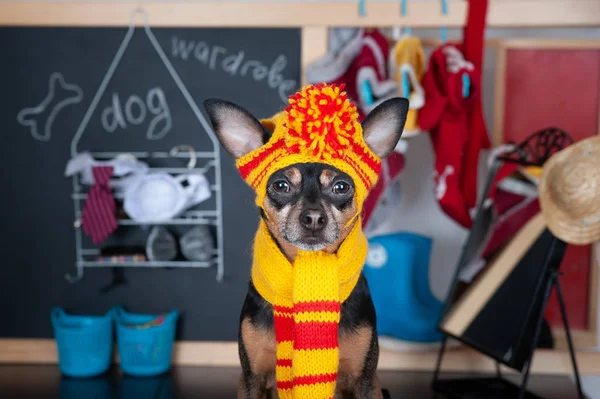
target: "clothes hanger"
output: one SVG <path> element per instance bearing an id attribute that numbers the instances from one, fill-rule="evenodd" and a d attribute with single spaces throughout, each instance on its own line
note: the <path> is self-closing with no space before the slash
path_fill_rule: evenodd
<path id="1" fill-rule="evenodd" d="M 196 165 L 197 161 L 197 158 L 195 150 L 191 145 L 177 145 L 179 146 L 175 146 L 169 151 L 169 155 L 172 157 L 177 157 L 179 154 L 179 152 L 187 151 L 190 159 L 187 166 L 188 169 L 194 169 Z"/>
<path id="2" fill-rule="evenodd" d="M 467 73 L 463 73 L 462 78 L 462 94 L 463 98 L 468 98 L 470 93 L 470 79 Z M 445 25 L 440 28 L 440 33 L 443 44 L 447 42 L 447 29 Z M 447 0 L 441 0 L 442 13 L 445 17 L 448 13 L 448 7 Z"/>

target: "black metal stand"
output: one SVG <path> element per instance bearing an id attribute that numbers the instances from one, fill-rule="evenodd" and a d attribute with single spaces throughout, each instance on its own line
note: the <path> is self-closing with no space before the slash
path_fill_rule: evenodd
<path id="1" fill-rule="evenodd" d="M 451 398 L 460 398 L 468 394 L 470 398 L 479 397 L 483 399 L 497 397 L 499 392 L 506 393 L 501 397 L 513 397 L 518 393 L 517 399 L 539 398 L 540 397 L 527 391 L 527 387 L 533 355 L 539 341 L 543 319 L 543 312 L 540 312 L 536 325 L 534 336 L 530 350 L 531 355 L 528 361 L 519 387 L 503 378 L 499 363 L 496 361 L 496 376 L 492 378 L 473 378 L 440 380 L 439 375 L 446 345 L 447 337 L 443 338 L 442 345 L 438 354 L 432 385 L 434 391 L 447 395 Z M 553 271 L 548 273 L 542 305 L 542 309 L 545 309 L 553 287 L 556 287 L 556 292 L 568 344 L 569 352 L 579 399 L 584 399 L 575 353 L 560 284 L 560 272 Z"/>
<path id="2" fill-rule="evenodd" d="M 543 314 L 553 287 L 556 287 L 557 297 L 568 344 L 569 351 L 579 399 L 584 399 L 573 345 L 559 278 L 560 272 L 555 269 L 550 269 L 545 273 L 543 285 L 543 298 L 541 304 L 541 311 L 531 316 L 536 318 L 534 334 L 520 387 L 503 378 L 498 360 L 496 363 L 496 376 L 489 378 L 439 379 L 439 377 L 448 335 L 443 338 L 438 355 L 432 383 L 433 390 L 450 398 L 495 398 L 499 397 L 527 399 L 540 397 L 527 391 L 527 387 L 533 355 L 538 345 L 543 325 Z M 553 153 L 560 150 L 573 142 L 572 138 L 564 131 L 554 128 L 542 130 L 531 135 L 511 152 L 495 160 L 491 168 L 483 194 L 482 199 L 487 197 L 501 162 L 514 163 L 524 166 L 529 165 L 542 166 Z M 468 260 L 484 227 L 484 205 L 481 201 L 471 230 L 462 251 L 454 277 L 456 283 L 461 268 Z M 447 311 L 455 290 L 451 287 L 445 307 L 444 314 Z M 552 248 L 559 238 L 554 237 Z"/>

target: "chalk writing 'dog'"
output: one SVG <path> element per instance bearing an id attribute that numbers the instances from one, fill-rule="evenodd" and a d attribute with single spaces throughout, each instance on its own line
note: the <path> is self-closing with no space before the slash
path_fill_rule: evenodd
<path id="1" fill-rule="evenodd" d="M 170 111 L 164 91 L 160 87 L 155 87 L 150 89 L 146 95 L 145 101 L 139 96 L 135 94 L 131 95 L 122 103 L 119 93 L 113 93 L 111 105 L 103 109 L 101 116 L 102 127 L 108 132 L 113 134 L 118 128 L 127 129 L 128 125 L 142 125 L 150 118 L 146 131 L 146 138 L 149 140 L 157 140 L 163 138 L 172 129 L 172 120 Z"/>
<path id="2" fill-rule="evenodd" d="M 189 41 L 184 39 L 180 39 L 174 36 L 172 39 L 172 56 L 183 60 L 194 59 L 206 65 L 213 70 L 219 68 L 232 76 L 250 77 L 256 81 L 261 81 L 265 80 L 269 87 L 277 91 L 282 101 L 287 102 L 288 97 L 296 90 L 297 81 L 289 79 L 284 79 L 282 72 L 284 71 L 287 65 L 287 58 L 283 55 L 279 55 L 275 60 L 270 67 L 257 60 L 247 59 L 244 51 L 232 52 L 223 47 L 215 45 L 210 45 L 204 41 Z"/>

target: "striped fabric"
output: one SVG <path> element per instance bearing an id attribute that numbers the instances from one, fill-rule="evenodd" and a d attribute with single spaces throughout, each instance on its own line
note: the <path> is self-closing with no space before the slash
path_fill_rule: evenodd
<path id="1" fill-rule="evenodd" d="M 276 346 L 276 379 L 279 399 L 329 399 L 334 397 L 339 359 L 338 338 L 341 304 L 347 299 L 357 282 L 366 258 L 368 243 L 362 231 L 359 218 L 335 255 L 319 251 L 299 252 L 292 265 L 282 253 L 269 232 L 265 222 L 261 220 L 254 244 L 254 256 L 252 270 L 252 281 L 261 296 L 273 305 Z"/>
<path id="2" fill-rule="evenodd" d="M 273 130 L 273 134 L 268 143 L 243 156 L 236 161 L 236 165 L 242 177 L 256 192 L 256 203 L 259 207 L 263 206 L 268 178 L 275 171 L 296 163 L 307 163 L 316 162 L 333 166 L 350 175 L 356 184 L 356 195 L 357 205 L 359 209 L 371 189 L 377 182 L 381 168 L 381 160 L 367 147 L 362 135 L 362 127 L 358 120 L 358 112 L 343 90 L 344 86 L 320 84 L 307 86 L 289 98 L 289 107 L 270 118 L 260 121 L 267 128 Z"/>
<path id="3" fill-rule="evenodd" d="M 85 203 L 81 219 L 82 227 L 85 233 L 90 236 L 94 244 L 98 245 L 117 229 L 116 216 L 115 218 L 116 207 L 108 182 L 113 172 L 113 166 L 95 166 L 92 171 L 94 179 L 94 183 L 90 189 L 88 196 Z"/>

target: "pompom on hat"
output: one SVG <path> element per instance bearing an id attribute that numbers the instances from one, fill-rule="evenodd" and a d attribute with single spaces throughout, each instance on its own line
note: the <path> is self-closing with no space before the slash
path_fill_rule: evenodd
<path id="1" fill-rule="evenodd" d="M 600 136 L 596 136 L 579 141 L 556 153 L 545 163 L 539 185 L 539 198 L 541 210 L 544 215 L 548 229 L 558 238 L 570 244 L 581 245 L 586 245 L 600 240 Z"/>

